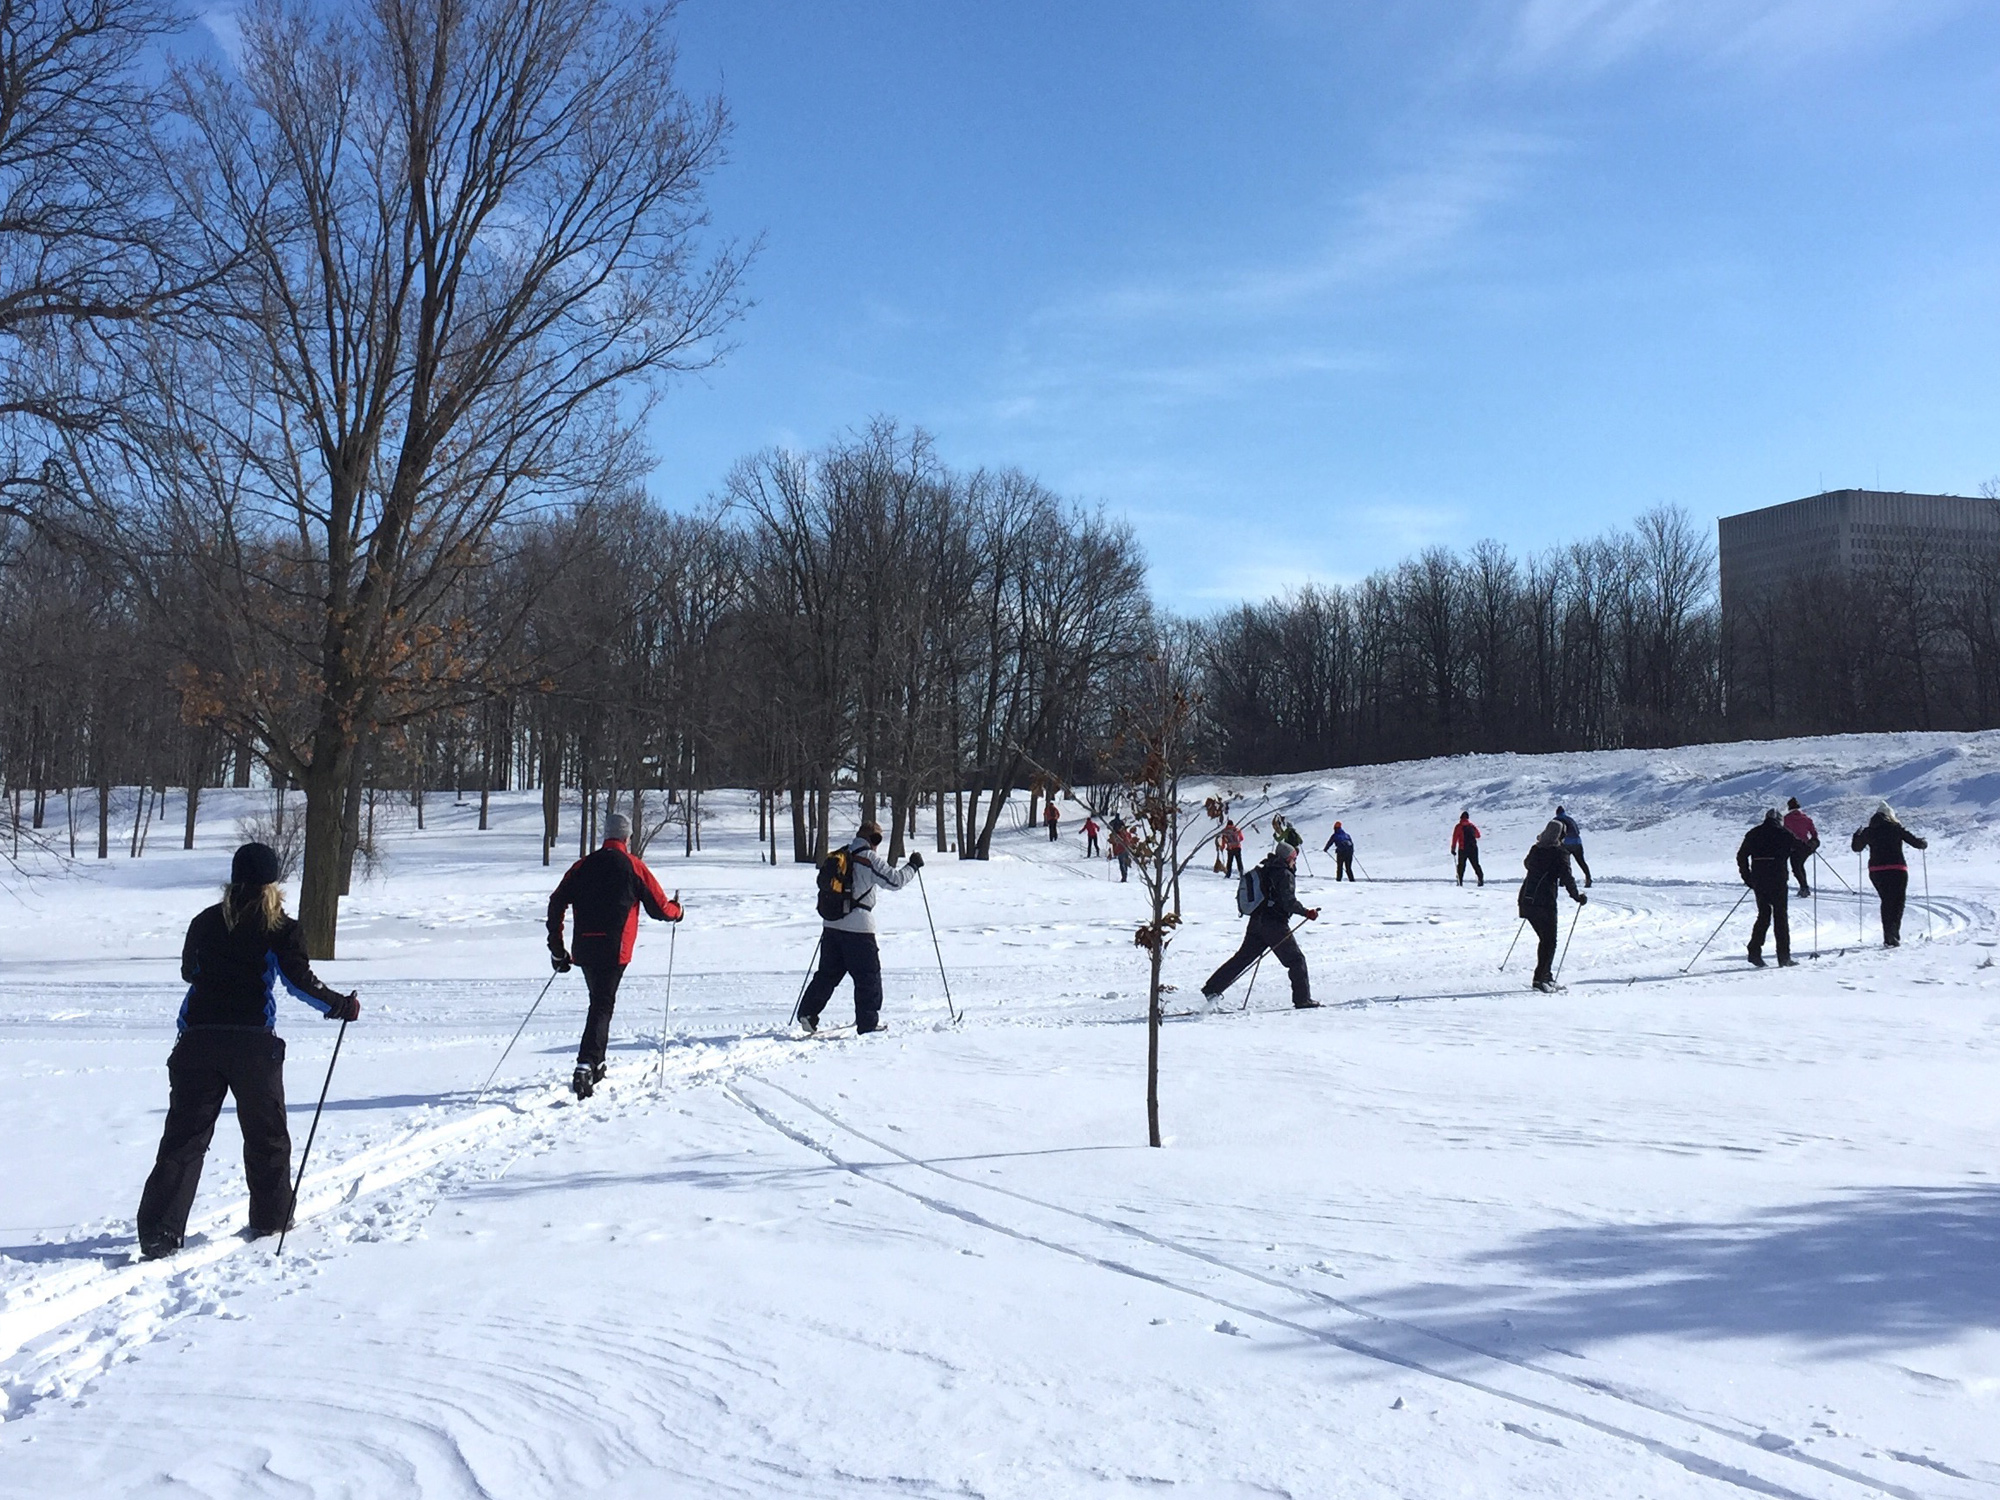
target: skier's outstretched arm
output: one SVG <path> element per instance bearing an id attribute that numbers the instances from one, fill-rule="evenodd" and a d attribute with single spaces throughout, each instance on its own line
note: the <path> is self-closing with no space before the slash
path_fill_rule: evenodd
<path id="1" fill-rule="evenodd" d="M 640 900 L 650 918 L 660 921 L 680 921 L 683 915 L 681 905 L 666 896 L 657 879 L 643 862 L 634 856 L 631 862 L 638 877 Z"/>

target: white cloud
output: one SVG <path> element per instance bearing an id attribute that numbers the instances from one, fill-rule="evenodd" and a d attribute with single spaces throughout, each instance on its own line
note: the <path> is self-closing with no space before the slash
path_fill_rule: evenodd
<path id="1" fill-rule="evenodd" d="M 245 47 L 239 12 L 233 8 L 210 8 L 199 13 L 199 23 L 207 32 L 232 66 L 241 66 Z"/>
<path id="2" fill-rule="evenodd" d="M 1965 0 L 1519 0 L 1506 64 L 1531 71 L 1558 69 L 1603 70 L 1649 54 L 1702 61 L 1785 67 L 1839 53 L 1869 49 L 1921 32 L 1965 8 Z"/>

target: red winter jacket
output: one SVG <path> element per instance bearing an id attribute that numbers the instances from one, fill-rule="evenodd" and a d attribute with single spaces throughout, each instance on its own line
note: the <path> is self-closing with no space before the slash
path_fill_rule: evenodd
<path id="1" fill-rule="evenodd" d="M 547 920 L 549 947 L 553 953 L 564 953 L 563 932 L 565 911 L 575 908 L 574 939 L 569 951 L 577 965 L 587 968 L 629 965 L 634 949 L 641 905 L 654 920 L 679 921 L 683 913 L 679 904 L 668 899 L 654 876 L 640 860 L 630 854 L 622 841 L 612 840 L 571 866 L 549 899 Z"/>
<path id="2" fill-rule="evenodd" d="M 1450 847 L 1452 853 L 1457 853 L 1463 843 L 1469 852 L 1476 851 L 1476 846 L 1481 835 L 1477 827 L 1466 820 L 1462 820 L 1454 826 Z"/>

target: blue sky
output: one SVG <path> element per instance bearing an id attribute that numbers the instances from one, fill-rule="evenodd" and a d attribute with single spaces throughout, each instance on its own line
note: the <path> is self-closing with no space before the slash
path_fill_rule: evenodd
<path id="1" fill-rule="evenodd" d="M 712 184 L 716 230 L 763 240 L 735 350 L 714 372 L 675 387 L 655 419 L 656 491 L 670 505 L 699 502 L 741 455 L 772 444 L 810 446 L 880 413 L 926 427 L 954 465 L 1021 465 L 1064 493 L 1132 519 L 1166 602 L 1199 612 L 1311 580 L 1352 580 L 1424 546 L 1496 537 L 1523 552 L 1595 533 L 1663 500 L 1711 517 L 1845 485 L 1970 493 L 2000 470 L 2000 6 L 1944 0 L 1242 0 L 975 4 L 942 0 L 683 0 L 682 82 L 724 92 L 735 118 L 731 161 Z"/>

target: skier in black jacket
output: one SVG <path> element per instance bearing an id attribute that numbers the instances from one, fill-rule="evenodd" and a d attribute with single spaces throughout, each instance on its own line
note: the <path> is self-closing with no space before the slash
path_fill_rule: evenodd
<path id="1" fill-rule="evenodd" d="M 170 1099 L 161 1141 L 136 1214 L 141 1257 L 152 1260 L 180 1249 L 208 1146 L 225 1097 L 233 1095 L 244 1142 L 244 1165 L 249 1194 L 249 1231 L 252 1238 L 281 1232 L 291 1216 L 290 1147 L 283 1088 L 284 1041 L 275 1034 L 279 987 L 332 1020 L 355 1021 L 361 1012 L 357 995 L 337 993 L 311 970 L 297 923 L 282 910 L 280 856 L 266 844 L 248 843 L 237 849 L 223 900 L 195 916 L 185 938 L 181 972 L 189 987 L 177 1017 L 177 1041 L 168 1061 Z"/>
<path id="2" fill-rule="evenodd" d="M 1737 850 L 1736 861 L 1740 878 L 1756 894 L 1757 914 L 1747 950 L 1749 963 L 1763 968 L 1762 949 L 1767 930 L 1774 934 L 1778 966 L 1794 966 L 1790 953 L 1787 906 L 1792 862 L 1806 853 L 1808 847 L 1787 830 L 1776 808 L 1767 809 L 1761 822 L 1747 832 Z"/>
<path id="3" fill-rule="evenodd" d="M 679 903 L 668 898 L 649 869 L 628 849 L 632 826 L 625 814 L 613 813 L 605 821 L 605 840 L 600 848 L 571 866 L 548 901 L 547 932 L 552 964 L 557 973 L 567 972 L 573 964 L 583 970 L 590 1004 L 572 1078 L 572 1089 L 579 1100 L 589 1098 L 606 1073 L 605 1058 L 618 989 L 634 951 L 641 906 L 653 920 L 676 922 L 684 915 Z M 570 950 L 563 943 L 565 913 L 574 908 L 574 937 Z"/>
<path id="4" fill-rule="evenodd" d="M 1546 992 L 1555 990 L 1553 968 L 1558 932 L 1556 893 L 1558 886 L 1567 890 L 1577 905 L 1587 904 L 1587 896 L 1579 891 L 1570 868 L 1570 857 L 1564 846 L 1565 828 L 1561 821 L 1550 820 L 1524 859 L 1525 876 L 1517 898 L 1517 913 L 1533 927 L 1538 936 L 1537 961 L 1532 982 L 1535 989 Z"/>
<path id="5" fill-rule="evenodd" d="M 1316 921 L 1319 909 L 1304 907 L 1296 897 L 1295 869 L 1298 856 L 1297 845 L 1281 842 L 1256 868 L 1263 887 L 1263 901 L 1250 915 L 1243 940 L 1237 952 L 1214 972 L 1203 986 L 1203 998 L 1212 1003 L 1267 951 L 1275 955 L 1289 974 L 1293 1006 L 1297 1008 L 1317 1008 L 1318 1004 L 1311 996 L 1307 963 L 1288 926 L 1291 916 Z"/>
<path id="6" fill-rule="evenodd" d="M 1901 923 L 1907 895 L 1908 869 L 1903 849 L 1907 845 L 1926 850 L 1927 842 L 1902 827 L 1887 801 L 1880 803 L 1867 825 L 1852 834 L 1852 848 L 1857 852 L 1867 848 L 1869 877 L 1878 892 L 1885 947 L 1899 946 Z"/>

